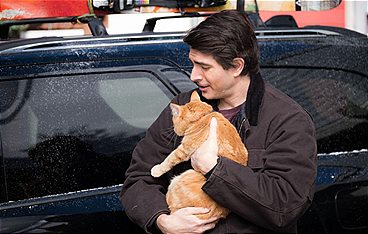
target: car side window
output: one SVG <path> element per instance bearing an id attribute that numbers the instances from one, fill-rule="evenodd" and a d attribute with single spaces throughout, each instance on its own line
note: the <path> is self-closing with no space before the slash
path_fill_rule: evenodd
<path id="1" fill-rule="evenodd" d="M 127 71 L 84 74 L 23 80 L 2 81 L 0 87 L 5 90 L 0 95 L 0 129 L 2 144 L 8 196 L 9 200 L 16 200 L 124 183 L 124 173 L 130 162 L 130 156 L 136 144 L 144 135 L 146 130 L 174 96 L 160 80 L 150 72 L 138 71 Z"/>
<path id="2" fill-rule="evenodd" d="M 262 68 L 262 73 L 265 79 L 273 85 L 288 94 L 309 112 L 313 118 L 315 124 L 318 147 L 318 153 L 324 153 L 358 150 L 368 148 L 368 109 L 368 82 L 367 78 L 357 74 L 344 71 L 322 69 L 286 68 Z"/>

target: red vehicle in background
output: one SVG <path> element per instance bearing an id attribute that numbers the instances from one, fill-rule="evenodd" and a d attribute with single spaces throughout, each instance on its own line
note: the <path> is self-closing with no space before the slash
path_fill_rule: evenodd
<path id="1" fill-rule="evenodd" d="M 331 26 L 335 27 L 348 28 L 352 26 L 346 22 L 354 21 L 353 17 L 361 17 L 352 12 L 349 13 L 350 8 L 363 8 L 355 3 L 349 3 L 344 0 L 236 0 L 183 0 L 179 3 L 184 7 L 186 12 L 213 12 L 226 9 L 244 9 L 244 11 L 257 12 L 262 21 L 272 23 L 273 26 L 288 27 L 292 26 L 301 27 L 313 25 Z M 165 12 L 180 13 L 183 8 L 177 8 L 177 1 L 167 0 L 65 0 L 30 0 L 26 1 L 22 0 L 1 0 L 0 5 L 0 27 L 5 23 L 11 21 L 24 21 L 28 19 L 45 18 L 79 17 L 89 15 L 100 17 L 114 13 L 122 13 L 126 14 L 139 13 L 163 13 Z"/>
<path id="2" fill-rule="evenodd" d="M 80 16 L 86 14 L 95 14 L 100 16 L 117 12 L 131 10 L 135 12 L 180 12 L 179 8 L 161 6 L 153 0 L 129 0 L 123 1 L 107 0 L 103 1 L 97 0 L 31 0 L 27 1 L 17 0 L 1 0 L 0 7 L 0 20 L 13 20 L 37 18 L 58 17 Z M 243 0 L 245 10 L 253 10 L 256 6 L 263 21 L 266 21 L 273 16 L 280 15 L 280 13 L 293 16 L 299 27 L 310 25 L 319 25 L 345 27 L 345 0 L 321 0 L 317 1 L 303 0 L 276 0 L 272 1 L 268 0 Z M 223 9 L 235 9 L 239 1 L 233 0 L 221 0 L 215 1 L 218 5 L 217 7 L 201 8 L 201 11 L 215 11 Z M 188 4 L 193 4 L 192 11 L 198 11 L 194 1 L 182 1 Z M 170 4 L 170 0 L 164 1 L 166 5 Z M 109 7 L 113 5 L 113 10 Z"/>
<path id="3" fill-rule="evenodd" d="M 281 10 L 283 15 L 288 15 L 293 16 L 298 26 L 302 27 L 310 25 L 315 25 L 332 26 L 345 28 L 346 26 L 345 20 L 346 16 L 345 12 L 346 8 L 345 0 L 339 0 L 331 1 L 333 0 L 321 1 L 303 1 L 295 0 L 296 3 L 294 5 L 290 4 L 285 4 L 284 8 L 280 7 L 277 9 L 275 4 L 273 4 L 274 8 L 269 3 L 274 3 L 270 0 L 267 5 L 262 6 L 259 1 L 259 14 L 263 21 L 267 21 L 269 19 L 274 16 L 280 15 Z M 290 3 L 290 1 L 285 1 L 286 3 Z"/>

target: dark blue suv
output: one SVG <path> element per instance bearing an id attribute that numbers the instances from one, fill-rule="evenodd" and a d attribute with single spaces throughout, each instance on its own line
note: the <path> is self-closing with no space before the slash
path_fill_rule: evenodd
<path id="1" fill-rule="evenodd" d="M 139 34 L 66 38 L 56 37 L 0 42 L 0 232 L 100 232 L 104 231 L 142 233 L 125 215 L 119 199 L 119 193 L 124 180 L 124 173 L 130 162 L 132 150 L 161 111 L 176 94 L 196 87 L 188 78 L 192 67 L 188 57 L 188 48 L 182 41 L 183 33 L 156 33 L 148 32 Z M 314 200 L 312 205 L 299 222 L 299 233 L 333 233 L 337 232 L 364 233 L 368 230 L 368 40 L 366 36 L 343 29 L 327 27 L 281 28 L 264 27 L 256 30 L 261 52 L 261 68 L 264 78 L 299 102 L 312 116 L 317 130 L 318 152 L 318 175 Z"/>

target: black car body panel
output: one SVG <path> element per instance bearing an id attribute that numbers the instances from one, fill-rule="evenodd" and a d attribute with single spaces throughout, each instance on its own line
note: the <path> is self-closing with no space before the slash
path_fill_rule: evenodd
<path id="1" fill-rule="evenodd" d="M 68 193 L 39 198 L 35 198 L 16 202 L 11 202 L 6 205 L 1 207 L 2 213 L 2 227 L 1 231 L 6 233 L 21 232 L 99 232 L 108 230 L 114 232 L 123 232 L 128 230 L 133 233 L 142 231 L 138 227 L 134 226 L 124 214 L 119 201 L 119 192 L 121 189 L 121 185 L 117 185 L 109 187 Z"/>
<path id="2" fill-rule="evenodd" d="M 301 233 L 315 232 L 316 233 L 362 233 L 368 231 L 368 219 L 367 215 L 368 203 L 368 150 L 361 150 L 359 151 L 334 153 L 330 154 L 320 154 L 318 160 L 318 178 L 316 187 L 316 191 L 312 205 L 299 222 L 299 229 Z"/>
<path id="3" fill-rule="evenodd" d="M 86 232 L 117 231 L 142 232 L 125 215 L 119 200 L 119 194 L 134 146 L 144 135 L 146 129 L 164 107 L 177 94 L 195 87 L 189 78 L 192 66 L 188 58 L 189 49 L 182 41 L 183 33 L 144 33 L 118 36 L 65 38 L 46 38 L 0 43 L 0 232 Z M 318 27 L 301 29 L 256 30 L 261 52 L 261 64 L 262 74 L 265 79 L 291 96 L 309 112 L 316 124 L 319 156 L 315 198 L 311 207 L 300 220 L 299 233 L 364 232 L 368 230 L 367 213 L 361 212 L 367 209 L 368 157 L 368 41 L 367 37 L 342 35 L 339 30 Z M 355 202 L 350 206 L 349 199 Z"/>

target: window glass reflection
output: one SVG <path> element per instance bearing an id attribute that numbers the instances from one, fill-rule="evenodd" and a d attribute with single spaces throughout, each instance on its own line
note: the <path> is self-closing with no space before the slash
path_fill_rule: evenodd
<path id="1" fill-rule="evenodd" d="M 173 96 L 161 82 L 149 72 L 120 72 L 114 73 L 79 75 L 44 78 L 29 80 L 8 81 L 2 82 L 0 87 L 10 87 L 8 92 L 0 94 L 0 105 L 2 109 L 0 115 L 0 128 L 1 134 L 8 194 L 10 200 L 16 200 L 117 184 L 121 184 L 124 180 L 124 173 L 129 164 L 131 153 L 137 143 L 144 135 L 147 128 L 158 116 L 161 111 L 170 101 Z"/>

